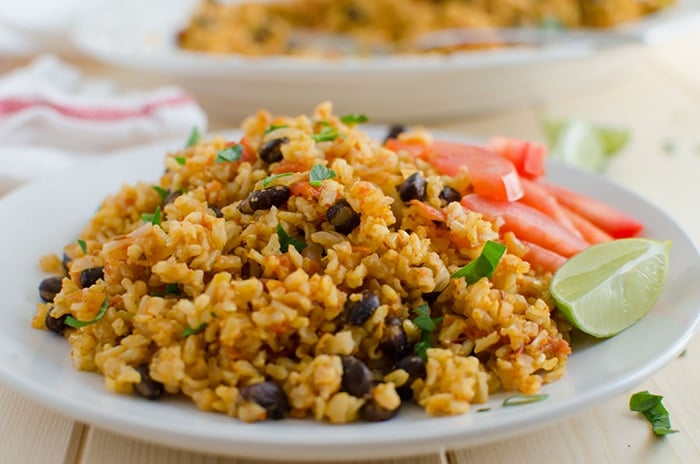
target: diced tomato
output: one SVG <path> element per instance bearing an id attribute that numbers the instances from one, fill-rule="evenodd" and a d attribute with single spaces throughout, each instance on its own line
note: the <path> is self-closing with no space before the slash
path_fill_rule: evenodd
<path id="1" fill-rule="evenodd" d="M 312 167 L 308 164 L 300 161 L 288 160 L 284 159 L 278 163 L 271 171 L 272 174 L 277 174 L 291 172 L 303 172 L 308 170 Z"/>
<path id="2" fill-rule="evenodd" d="M 643 225 L 628 215 L 608 205 L 581 194 L 574 192 L 562 187 L 543 182 L 539 183 L 548 191 L 555 196 L 560 203 L 579 215 L 585 218 L 615 238 L 623 238 L 635 236 L 643 229 Z"/>
<path id="3" fill-rule="evenodd" d="M 535 244 L 534 243 L 524 242 L 529 249 L 523 257 L 524 260 L 528 262 L 534 267 L 538 267 L 546 271 L 555 272 L 568 260 L 563 256 L 559 254 Z"/>
<path id="4" fill-rule="evenodd" d="M 478 194 L 469 194 L 462 198 L 461 204 L 471 210 L 480 213 L 490 220 L 495 221 L 502 220 L 503 224 L 501 228 L 502 232 L 511 231 L 520 239 L 531 242 L 564 256 L 569 257 L 588 247 L 588 243 L 574 234 L 551 218 L 537 210 L 526 205 L 516 202 L 497 201 Z"/>
<path id="5" fill-rule="evenodd" d="M 417 142 L 418 141 L 412 142 L 402 141 L 398 139 L 390 139 L 386 141 L 385 146 L 394 152 L 405 151 L 417 158 L 423 157 L 428 147 L 424 144 Z"/>
<path id="6" fill-rule="evenodd" d="M 489 148 L 498 154 L 512 162 L 521 176 L 529 178 L 537 178 L 545 175 L 545 163 L 547 152 L 545 146 L 537 143 L 513 138 L 499 137 L 494 137 L 489 142 Z"/>
<path id="7" fill-rule="evenodd" d="M 560 205 L 561 210 L 566 214 L 585 240 L 591 244 L 595 244 L 613 240 L 613 237 L 585 218 L 562 205 Z"/>
<path id="8" fill-rule="evenodd" d="M 432 221 L 445 222 L 446 218 L 444 213 L 440 210 L 428 204 L 416 199 L 414 199 L 407 202 L 411 205 L 415 206 L 422 217 L 428 220 Z"/>
<path id="9" fill-rule="evenodd" d="M 524 196 L 518 201 L 544 213 L 576 235 L 582 237 L 580 231 L 576 228 L 567 214 L 563 211 L 562 207 L 552 195 L 543 188 L 540 184 L 525 178 L 521 178 L 521 182 L 524 192 Z"/>
<path id="10" fill-rule="evenodd" d="M 321 191 L 320 187 L 315 187 L 310 184 L 308 180 L 300 180 L 289 185 L 291 195 L 296 196 L 302 197 L 308 200 L 311 200 L 318 197 Z"/>
<path id="11" fill-rule="evenodd" d="M 523 189 L 518 175 L 513 163 L 481 147 L 451 142 L 435 141 L 431 146 L 427 156 L 430 163 L 440 172 L 445 175 L 455 176 L 464 165 L 467 169 L 475 192 L 496 200 L 515 201 L 523 197 Z"/>

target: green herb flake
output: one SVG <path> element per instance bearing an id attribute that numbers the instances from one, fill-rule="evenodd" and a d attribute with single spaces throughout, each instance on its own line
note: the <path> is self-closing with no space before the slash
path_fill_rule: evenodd
<path id="1" fill-rule="evenodd" d="M 169 283 L 166 285 L 165 294 L 168 295 L 177 295 L 180 293 L 180 289 L 178 284 L 176 283 Z"/>
<path id="2" fill-rule="evenodd" d="M 87 254 L 87 245 L 85 241 L 81 239 L 79 239 L 78 238 L 77 243 L 81 249 L 84 254 Z"/>
<path id="3" fill-rule="evenodd" d="M 237 144 L 239 145 L 232 146 L 218 152 L 215 163 L 231 162 L 238 161 L 241 157 L 243 149 L 243 145 Z"/>
<path id="4" fill-rule="evenodd" d="M 430 333 L 437 328 L 438 325 L 442 323 L 443 317 L 431 318 L 430 315 L 430 310 L 427 304 L 424 303 L 414 309 L 414 313 L 418 315 L 413 321 L 416 326 L 422 330 L 421 335 L 421 339 L 414 347 L 414 353 L 420 357 L 425 361 L 427 361 L 427 350 L 431 347 L 430 342 Z"/>
<path id="5" fill-rule="evenodd" d="M 483 408 L 480 408 L 475 411 L 478 413 L 487 412 L 491 410 L 491 408 L 487 407 Z"/>
<path id="6" fill-rule="evenodd" d="M 547 399 L 549 395 L 547 394 L 528 395 L 522 394 L 515 394 L 504 399 L 502 406 L 505 407 L 517 406 L 539 402 L 543 401 Z"/>
<path id="7" fill-rule="evenodd" d="M 483 277 L 491 277 L 495 269 L 506 250 L 506 246 L 497 242 L 487 241 L 482 250 L 482 253 L 474 260 L 454 273 L 451 278 L 459 278 L 464 277 L 468 284 L 473 284 Z"/>
<path id="8" fill-rule="evenodd" d="M 662 403 L 663 397 L 659 395 L 652 394 L 647 391 L 643 391 L 633 394 L 630 399 L 629 406 L 631 411 L 639 412 L 643 414 L 647 421 L 651 424 L 653 433 L 657 436 L 662 436 L 678 432 L 679 431 L 671 428 L 669 413 Z"/>
<path id="9" fill-rule="evenodd" d="M 87 326 L 95 323 L 102 319 L 106 313 L 108 309 L 109 305 L 109 298 L 110 297 L 106 296 L 97 314 L 92 320 L 86 321 L 77 320 L 70 315 L 65 318 L 65 324 L 71 327 L 75 328 L 79 328 Z"/>
<path id="10" fill-rule="evenodd" d="M 286 125 L 273 125 L 275 124 L 271 125 L 264 131 L 264 135 L 266 135 L 278 129 L 287 128 L 290 126 Z"/>
<path id="11" fill-rule="evenodd" d="M 336 139 L 339 135 L 337 129 L 333 127 L 325 127 L 317 134 L 312 135 L 313 140 L 316 142 L 321 142 L 332 141 Z"/>
<path id="12" fill-rule="evenodd" d="M 154 225 L 161 225 L 161 211 L 160 206 L 157 206 L 155 211 L 153 212 L 155 213 L 143 213 L 142 216 L 142 221 L 145 222 L 149 222 Z"/>
<path id="13" fill-rule="evenodd" d="M 162 201 L 166 201 L 165 200 L 169 195 L 170 194 L 169 190 L 163 188 L 159 186 L 152 186 L 153 190 L 156 191 L 161 198 Z"/>
<path id="14" fill-rule="evenodd" d="M 181 335 L 184 338 L 188 337 L 188 336 L 200 333 L 204 331 L 208 325 L 205 321 L 197 327 L 192 328 L 194 327 L 187 326 L 183 331 Z"/>
<path id="15" fill-rule="evenodd" d="M 265 187 L 269 186 L 269 185 L 275 181 L 280 178 L 291 176 L 295 173 L 289 172 L 285 173 L 283 173 L 269 176 L 262 181 L 262 186 Z"/>
<path id="16" fill-rule="evenodd" d="M 186 163 L 186 159 L 185 157 L 177 156 L 173 158 L 175 159 L 175 160 L 179 165 L 184 166 Z"/>
<path id="17" fill-rule="evenodd" d="M 370 119 L 364 114 L 348 114 L 340 117 L 341 122 L 347 125 L 367 123 Z"/>
<path id="18" fill-rule="evenodd" d="M 319 164 L 315 164 L 311 169 L 309 175 L 309 185 L 316 187 L 320 187 L 323 180 L 335 178 L 336 174 L 333 170 Z"/>
<path id="19" fill-rule="evenodd" d="M 188 139 L 186 143 L 186 148 L 188 148 L 196 145 L 200 142 L 201 138 L 201 135 L 198 128 L 195 125 L 192 129 Z"/>
<path id="20" fill-rule="evenodd" d="M 280 246 L 280 250 L 284 253 L 288 252 L 289 244 L 295 247 L 297 251 L 301 252 L 307 245 L 304 241 L 290 236 L 287 233 L 281 225 L 282 224 L 278 224 L 276 229 L 279 238 Z"/>

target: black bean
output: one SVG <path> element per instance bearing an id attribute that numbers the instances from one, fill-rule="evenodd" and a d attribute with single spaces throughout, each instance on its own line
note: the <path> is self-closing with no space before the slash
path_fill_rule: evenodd
<path id="1" fill-rule="evenodd" d="M 345 306 L 348 324 L 358 326 L 362 325 L 369 319 L 380 304 L 378 296 L 372 292 L 367 290 L 362 292 L 360 300 L 355 301 L 347 300 Z"/>
<path id="2" fill-rule="evenodd" d="M 393 361 L 405 355 L 409 346 L 406 334 L 403 328 L 401 318 L 393 317 L 387 320 L 384 337 L 379 347 L 386 356 Z"/>
<path id="3" fill-rule="evenodd" d="M 59 335 L 62 335 L 66 328 L 65 320 L 66 320 L 69 314 L 65 314 L 59 317 L 54 317 L 50 314 L 54 307 L 50 307 L 46 314 L 45 321 L 46 328 L 50 331 L 55 333 Z"/>
<path id="4" fill-rule="evenodd" d="M 360 360 L 353 356 L 341 356 L 343 370 L 341 388 L 344 391 L 355 397 L 362 398 L 369 394 L 372 386 L 372 374 L 368 367 Z"/>
<path id="5" fill-rule="evenodd" d="M 435 292 L 423 293 L 422 296 L 423 300 L 427 303 L 432 304 L 439 297 L 442 292 L 443 291 L 433 291 Z"/>
<path id="6" fill-rule="evenodd" d="M 245 200 L 239 204 L 239 210 L 245 214 L 253 214 L 254 211 L 261 210 L 267 210 L 273 207 L 273 206 L 278 207 L 284 204 L 289 198 L 291 194 L 290 189 L 286 186 L 279 185 L 281 186 L 274 186 L 251 192 Z"/>
<path id="7" fill-rule="evenodd" d="M 160 397 L 164 393 L 163 385 L 150 377 L 149 368 L 148 364 L 144 363 L 136 367 L 135 370 L 140 374 L 141 378 L 140 382 L 134 385 L 135 391 L 141 396 L 150 400 L 154 400 Z"/>
<path id="8" fill-rule="evenodd" d="M 80 283 L 82 288 L 87 288 L 91 286 L 104 277 L 104 272 L 103 267 L 94 267 L 81 271 L 80 276 Z"/>
<path id="9" fill-rule="evenodd" d="M 215 206 L 210 205 L 209 208 L 210 209 L 212 210 L 217 218 L 222 218 L 223 216 L 221 209 Z"/>
<path id="10" fill-rule="evenodd" d="M 347 235 L 361 223 L 360 214 L 354 211 L 353 209 L 346 200 L 340 200 L 327 211 L 327 219 L 337 232 Z"/>
<path id="11" fill-rule="evenodd" d="M 174 191 L 169 191 L 168 195 L 164 198 L 163 202 L 163 206 L 167 205 L 174 202 L 176 198 L 177 198 L 183 194 L 180 190 L 176 190 Z"/>
<path id="12" fill-rule="evenodd" d="M 280 161 L 283 159 L 283 154 L 281 150 L 281 146 L 289 142 L 289 139 L 285 137 L 280 138 L 274 139 L 264 144 L 261 148 L 259 154 L 260 159 L 267 163 L 272 163 Z"/>
<path id="13" fill-rule="evenodd" d="M 283 390 L 276 384 L 270 381 L 259 382 L 242 388 L 240 392 L 243 399 L 254 402 L 266 410 L 266 418 L 276 420 L 284 418 L 286 412 L 288 408 L 288 400 Z"/>
<path id="14" fill-rule="evenodd" d="M 439 194 L 439 198 L 447 203 L 455 202 L 459 202 L 461 200 L 462 196 L 460 192 L 453 188 L 446 185 Z"/>
<path id="15" fill-rule="evenodd" d="M 70 265 L 72 261 L 72 258 L 70 257 L 65 253 L 64 252 L 62 258 L 62 262 L 64 269 L 67 271 L 65 272 L 69 272 L 70 268 Z"/>
<path id="16" fill-rule="evenodd" d="M 379 422 L 388 420 L 395 417 L 401 407 L 391 410 L 387 409 L 379 405 L 373 400 L 368 400 L 362 407 L 360 411 L 360 415 L 363 420 L 370 422 Z"/>
<path id="17" fill-rule="evenodd" d="M 52 302 L 57 294 L 60 292 L 62 284 L 62 277 L 50 277 L 42 280 L 39 286 L 39 294 L 41 298 L 44 302 Z"/>
<path id="18" fill-rule="evenodd" d="M 399 188 L 399 195 L 402 201 L 407 202 L 414 199 L 423 200 L 426 194 L 426 180 L 418 171 L 410 176 L 403 182 Z"/>
<path id="19" fill-rule="evenodd" d="M 307 244 L 307 246 L 302 250 L 301 255 L 306 258 L 311 259 L 309 260 L 320 262 L 322 259 L 325 251 L 322 246 L 316 243 L 312 242 Z"/>
<path id="20" fill-rule="evenodd" d="M 397 389 L 397 391 L 402 399 L 410 399 L 413 395 L 411 386 L 415 380 L 426 377 L 426 365 L 422 358 L 416 355 L 410 355 L 401 359 L 396 365 L 397 369 L 402 369 L 408 373 L 409 377 L 406 383 Z"/>
<path id="21" fill-rule="evenodd" d="M 383 144 L 386 144 L 387 140 L 395 139 L 406 130 L 405 126 L 398 124 L 394 124 L 389 127 L 388 132 L 384 139 Z"/>

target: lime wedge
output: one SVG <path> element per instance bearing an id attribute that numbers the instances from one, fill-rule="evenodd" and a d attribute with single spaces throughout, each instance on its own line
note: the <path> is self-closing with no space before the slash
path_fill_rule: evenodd
<path id="1" fill-rule="evenodd" d="M 602 243 L 590 247 L 571 258 L 555 273 L 550 286 L 550 290 L 559 310 L 573 326 L 590 335 L 602 338 L 615 335 L 633 324 L 644 316 L 654 305 L 662 292 L 668 269 L 668 253 L 671 243 L 639 238 L 631 238 Z"/>
<path id="2" fill-rule="evenodd" d="M 542 127 L 548 142 L 553 157 L 570 164 L 594 171 L 602 168 L 607 158 L 617 152 L 625 146 L 629 139 L 629 132 L 623 129 L 595 124 L 581 119 L 574 119 L 570 120 L 550 118 L 542 121 Z"/>

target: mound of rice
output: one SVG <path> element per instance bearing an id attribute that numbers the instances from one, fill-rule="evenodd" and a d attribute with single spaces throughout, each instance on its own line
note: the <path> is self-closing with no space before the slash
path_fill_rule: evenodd
<path id="1" fill-rule="evenodd" d="M 438 175 L 431 166 L 407 153 L 394 153 L 333 114 L 330 103 L 321 104 L 311 116 L 273 117 L 264 110 L 244 122 L 242 142 L 219 139 L 198 143 L 165 157 L 165 172 L 154 190 L 152 184 L 127 185 L 104 200 L 79 238 L 65 247 L 63 263 L 56 255 L 42 260 L 44 270 L 57 272 L 65 265 L 67 272 L 53 301 L 39 304 L 32 326 L 63 334 L 70 344 L 73 367 L 102 374 L 108 390 L 154 398 L 162 394 L 185 394 L 202 410 L 221 412 L 248 422 L 285 417 L 307 417 L 335 423 L 384 420 L 394 416 L 403 403 L 414 401 L 432 415 L 462 414 L 497 391 L 517 391 L 531 395 L 563 374 L 570 349 L 567 340 L 569 327 L 557 318 L 548 290 L 551 275 L 534 271 L 521 257 L 526 249 L 511 232 L 499 238 L 497 226 L 453 201 L 448 203 L 439 196 L 446 185 L 463 194 L 470 192 L 469 173 L 465 170 L 453 178 Z M 508 248 L 492 276 L 471 284 L 450 275 L 479 255 L 487 240 L 502 241 Z M 444 214 L 444 221 L 435 221 L 415 204 L 401 201 L 397 188 L 416 171 L 426 179 L 425 203 Z M 275 187 L 289 197 L 256 204 L 250 196 Z M 428 309 L 436 327 L 427 333 L 416 324 L 416 308 Z M 329 168 L 320 182 L 309 182 L 310 169 Z M 402 133 L 402 139 L 429 139 L 426 132 Z M 422 338 L 429 337 L 430 348 L 420 353 L 416 346 Z M 332 222 L 330 210 L 341 204 L 341 218 Z M 237 161 L 222 160 L 222 153 L 241 155 Z M 98 278 L 85 280 L 93 269 L 102 269 Z M 77 329 L 65 324 L 68 318 L 79 322 Z"/>

